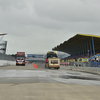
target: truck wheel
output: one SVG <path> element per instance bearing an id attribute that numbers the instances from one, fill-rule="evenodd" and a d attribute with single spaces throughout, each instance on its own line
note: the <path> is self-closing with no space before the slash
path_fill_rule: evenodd
<path id="1" fill-rule="evenodd" d="M 50 69 L 49 64 L 48 65 L 48 69 Z"/>
<path id="2" fill-rule="evenodd" d="M 58 67 L 57 70 L 59 69 Z"/>

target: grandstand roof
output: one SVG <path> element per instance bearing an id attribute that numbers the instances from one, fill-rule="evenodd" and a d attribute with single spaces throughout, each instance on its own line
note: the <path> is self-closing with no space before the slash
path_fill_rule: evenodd
<path id="1" fill-rule="evenodd" d="M 76 34 L 76 35 L 70 38 L 70 39 L 66 41 L 65 40 L 63 44 L 62 42 L 59 46 L 58 44 L 56 48 L 55 46 L 52 50 L 65 52 L 71 54 L 71 55 L 75 54 L 79 54 L 81 51 L 84 52 L 88 50 L 89 51 L 92 49 L 90 48 L 94 48 L 93 47 L 92 43 L 93 44 L 92 38 L 93 36 L 94 43 L 95 51 L 98 51 L 100 54 L 100 36 L 87 34 Z M 93 49 L 91 50 L 93 51 Z"/>

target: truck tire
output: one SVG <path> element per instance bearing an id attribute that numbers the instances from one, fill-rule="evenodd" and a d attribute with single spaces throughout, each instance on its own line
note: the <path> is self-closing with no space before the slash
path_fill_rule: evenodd
<path id="1" fill-rule="evenodd" d="M 48 64 L 48 69 L 50 69 L 49 65 Z"/>
<path id="2" fill-rule="evenodd" d="M 59 69 L 58 67 L 57 70 Z"/>
<path id="3" fill-rule="evenodd" d="M 47 68 L 52 69 L 50 67 Z"/>
<path id="4" fill-rule="evenodd" d="M 60 67 L 56 68 L 54 68 L 58 70 L 59 68 Z"/>

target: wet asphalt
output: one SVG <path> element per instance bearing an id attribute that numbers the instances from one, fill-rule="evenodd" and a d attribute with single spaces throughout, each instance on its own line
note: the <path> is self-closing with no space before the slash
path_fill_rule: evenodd
<path id="1" fill-rule="evenodd" d="M 79 72 L 70 70 L 66 70 L 62 68 L 58 69 L 60 70 L 54 69 L 45 69 L 45 64 L 42 62 L 37 62 L 39 63 L 34 63 L 35 64 L 35 68 L 33 64 L 33 63 L 27 64 L 25 65 L 27 66 L 6 66 L 0 67 L 0 84 L 11 84 L 11 83 L 15 84 L 32 83 L 60 83 L 67 84 L 84 85 L 91 85 L 100 86 L 100 76 L 98 75 L 82 72 Z M 37 69 L 36 67 L 37 65 Z"/>

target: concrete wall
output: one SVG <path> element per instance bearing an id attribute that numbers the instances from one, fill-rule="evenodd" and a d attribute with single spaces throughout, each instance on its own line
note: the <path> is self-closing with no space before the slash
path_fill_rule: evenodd
<path id="1" fill-rule="evenodd" d="M 2 66 L 15 65 L 16 64 L 16 60 L 15 57 L 10 56 L 5 54 L 0 53 L 0 66 Z"/>
<path id="2" fill-rule="evenodd" d="M 69 70 L 81 71 L 93 73 L 100 74 L 100 67 L 85 67 L 73 66 L 65 66 L 61 65 L 61 69 L 62 68 Z"/>
<path id="3" fill-rule="evenodd" d="M 16 64 L 16 61 L 12 61 L 4 60 L 0 60 L 0 66 L 3 66 L 14 65 Z"/>

